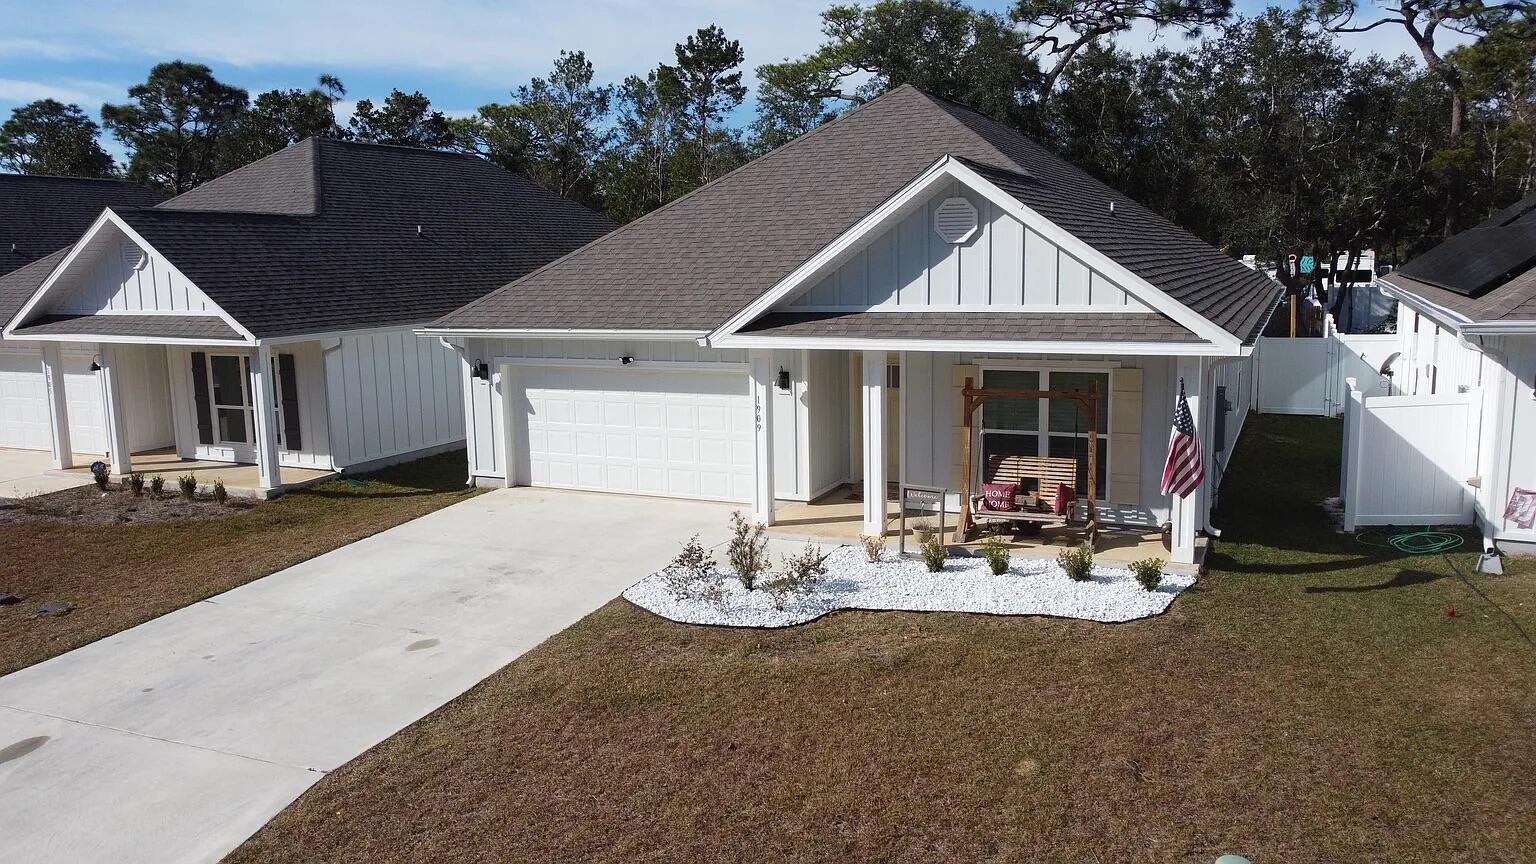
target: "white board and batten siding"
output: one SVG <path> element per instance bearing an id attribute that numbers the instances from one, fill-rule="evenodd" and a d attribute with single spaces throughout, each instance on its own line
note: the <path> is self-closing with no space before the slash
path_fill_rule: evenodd
<path id="1" fill-rule="evenodd" d="M 144 250 L 114 226 L 110 225 L 95 236 L 66 276 L 52 290 L 48 303 L 48 311 L 63 314 L 103 314 L 126 313 L 180 314 L 216 314 L 216 307 L 200 290 Z"/>
<path id="2" fill-rule="evenodd" d="M 408 329 L 378 330 L 326 342 L 323 350 L 324 414 L 329 424 L 330 458 L 337 470 L 389 461 L 401 455 L 450 445 L 465 439 L 465 416 L 460 364 L 453 351 L 434 339 L 420 339 Z"/>
<path id="3" fill-rule="evenodd" d="M 849 253 L 839 265 L 783 306 L 790 311 L 853 310 L 907 311 L 915 309 L 993 311 L 1146 311 L 1146 307 L 1117 284 L 957 182 L 901 217 L 899 221 Z M 934 228 L 939 208 L 952 197 L 966 197 L 977 213 L 978 229 L 961 243 L 946 242 Z"/>

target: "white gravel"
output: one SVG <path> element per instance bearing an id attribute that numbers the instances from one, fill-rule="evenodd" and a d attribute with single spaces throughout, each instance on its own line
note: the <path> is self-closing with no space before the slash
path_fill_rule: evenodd
<path id="1" fill-rule="evenodd" d="M 622 597 L 665 618 L 684 623 L 747 627 L 783 627 L 806 623 L 838 609 L 972 612 L 1005 615 L 1040 615 L 1108 622 L 1124 622 L 1163 613 L 1178 594 L 1196 582 L 1195 575 L 1166 572 L 1157 590 L 1147 592 L 1127 569 L 1094 566 L 1091 580 L 1075 583 L 1052 560 L 1015 560 L 1006 574 L 994 577 L 981 557 L 949 558 L 940 573 L 929 573 L 920 560 L 900 558 L 890 553 L 880 563 L 868 563 L 861 548 L 843 546 L 829 553 L 826 574 L 812 592 L 785 597 L 784 608 L 777 608 L 772 593 L 762 587 L 748 592 L 731 571 L 721 572 L 719 600 L 707 597 L 701 586 L 680 600 L 669 589 L 661 573 L 652 574 L 624 591 Z"/>

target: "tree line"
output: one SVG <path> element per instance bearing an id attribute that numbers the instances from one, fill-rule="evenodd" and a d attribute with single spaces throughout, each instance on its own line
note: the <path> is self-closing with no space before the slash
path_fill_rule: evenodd
<path id="1" fill-rule="evenodd" d="M 665 63 L 616 83 L 600 83 L 583 51 L 561 51 L 549 70 L 467 117 L 448 117 L 419 92 L 396 89 L 379 103 L 361 99 L 345 124 L 336 111 L 347 90 L 335 76 L 321 75 L 314 87 L 249 93 L 217 79 L 205 65 L 176 61 L 156 65 L 123 103 L 102 105 L 100 127 L 78 106 L 45 99 L 17 108 L 0 129 L 0 165 L 15 172 L 130 178 L 177 194 L 311 135 L 476 153 L 627 222 L 677 198 L 898 85 L 912 83 L 1017 127 L 1076 164 L 1223 249 L 1277 259 L 1295 251 L 1331 261 L 1335 254 L 1374 248 L 1388 261 L 1405 258 L 1536 189 L 1536 0 L 1323 0 L 1234 17 L 1231 0 L 1018 0 L 1006 14 L 977 9 L 959 0 L 882 0 L 869 5 L 834 5 L 821 14 L 823 41 L 804 56 L 757 66 L 756 117 L 739 120 L 746 93 L 742 46 L 713 24 L 685 37 Z M 1356 57 L 1341 47 L 1338 34 L 1395 27 L 1407 35 L 1419 57 Z M 1189 37 L 1182 45 L 1133 55 L 1111 40 L 1139 24 Z M 120 168 L 99 144 L 103 130 L 118 139 L 129 160 Z M 1463 34 L 1461 47 L 1446 48 L 1448 33 Z"/>

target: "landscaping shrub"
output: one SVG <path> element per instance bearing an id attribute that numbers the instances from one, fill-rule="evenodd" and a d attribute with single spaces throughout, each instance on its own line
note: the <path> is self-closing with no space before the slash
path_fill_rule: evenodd
<path id="1" fill-rule="evenodd" d="M 1057 559 L 1058 564 L 1073 581 L 1088 581 L 1091 577 L 1091 570 L 1093 562 L 1093 551 L 1090 544 L 1085 542 L 1072 549 L 1064 550 L 1058 554 Z"/>
<path id="2" fill-rule="evenodd" d="M 711 554 L 704 549 L 699 541 L 699 535 L 694 534 L 680 552 L 662 572 L 667 590 L 679 601 L 686 600 L 701 588 L 707 596 L 719 596 L 718 575 L 715 571 L 716 562 Z M 709 590 L 711 581 L 715 590 Z"/>
<path id="3" fill-rule="evenodd" d="M 181 496 L 188 501 L 194 500 L 198 489 L 198 484 L 194 475 L 188 474 L 179 476 L 177 481 Z"/>
<path id="4" fill-rule="evenodd" d="M 1131 563 L 1130 568 L 1137 580 L 1146 591 L 1155 591 L 1163 579 L 1163 573 L 1162 569 L 1165 562 L 1158 558 L 1148 558 Z"/>
<path id="5" fill-rule="evenodd" d="M 156 474 L 149 478 L 149 487 L 152 494 L 157 497 L 161 495 L 163 491 L 165 481 L 162 475 Z"/>
<path id="6" fill-rule="evenodd" d="M 942 571 L 946 558 L 946 552 L 943 545 L 935 535 L 930 533 L 920 548 L 920 555 L 929 572 L 936 573 Z"/>
<path id="7" fill-rule="evenodd" d="M 990 535 L 983 543 L 982 551 L 989 568 L 993 575 L 1002 575 L 1007 572 L 1011 561 L 1007 542 L 999 535 Z"/>
<path id="8" fill-rule="evenodd" d="M 784 558 L 779 573 L 769 586 L 775 607 L 782 610 L 785 606 L 789 597 L 795 594 L 810 592 L 827 572 L 825 564 L 828 554 L 821 553 L 813 543 L 807 542 L 803 550 L 798 554 Z"/>
<path id="9" fill-rule="evenodd" d="M 878 563 L 882 560 L 886 547 L 886 540 L 884 536 L 862 535 L 860 538 L 868 563 Z"/>
<path id="10" fill-rule="evenodd" d="M 110 481 L 110 469 L 106 464 L 98 461 L 93 463 L 90 468 L 93 479 L 98 488 L 103 491 L 107 489 Z"/>
<path id="11" fill-rule="evenodd" d="M 228 493 L 226 487 L 221 479 L 216 479 L 212 488 L 212 496 L 215 502 L 220 505 L 226 504 L 228 497 Z"/>
<path id="12" fill-rule="evenodd" d="M 729 543 L 727 552 L 728 560 L 744 587 L 749 591 L 754 588 L 760 576 L 767 572 L 771 566 L 767 552 L 766 525 L 747 521 L 738 510 L 731 515 L 732 538 Z"/>
<path id="13" fill-rule="evenodd" d="M 145 478 L 142 472 L 132 472 L 129 476 L 129 488 L 134 496 L 143 496 L 145 487 Z"/>

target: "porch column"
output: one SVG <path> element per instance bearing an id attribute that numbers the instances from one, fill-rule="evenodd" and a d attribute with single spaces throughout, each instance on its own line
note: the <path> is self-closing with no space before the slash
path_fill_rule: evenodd
<path id="1" fill-rule="evenodd" d="M 276 489 L 281 487 L 280 470 L 278 462 L 278 441 L 275 390 L 273 377 L 271 348 L 263 346 L 254 351 L 251 360 L 251 390 L 259 487 L 264 490 Z"/>
<path id="2" fill-rule="evenodd" d="M 1174 563 L 1195 564 L 1195 539 L 1203 521 L 1204 481 L 1199 488 L 1184 498 L 1170 497 L 1172 530 L 1170 557 Z M 1178 357 L 1175 378 L 1172 384 L 1173 397 L 1177 399 L 1179 378 L 1183 379 L 1190 413 L 1197 423 L 1202 416 L 1201 405 L 1203 368 L 1202 357 Z M 1201 442 L 1209 466 L 1209 448 L 1214 445 L 1207 437 L 1208 430 L 1202 425 L 1197 425 L 1196 434 Z M 1170 426 L 1174 405 L 1169 404 Z"/>
<path id="3" fill-rule="evenodd" d="M 774 478 L 773 427 L 774 377 L 775 369 L 772 350 L 753 350 L 750 355 L 750 364 L 755 421 L 755 477 L 753 501 L 753 514 L 756 521 L 771 526 L 774 521 Z"/>
<path id="4" fill-rule="evenodd" d="M 862 534 L 883 537 L 886 521 L 886 440 L 885 417 L 886 355 L 884 351 L 864 350 L 862 354 L 862 407 L 864 438 L 863 457 L 863 475 L 864 521 Z"/>
<path id="5" fill-rule="evenodd" d="M 61 345 L 55 342 L 44 342 L 42 349 L 42 362 L 51 422 L 51 464 L 54 469 L 65 469 L 73 467 L 72 446 L 69 431 L 68 410 Z"/>
<path id="6" fill-rule="evenodd" d="M 98 377 L 102 390 L 102 402 L 107 438 L 108 457 L 111 474 L 122 476 L 131 472 L 131 455 L 126 415 L 127 407 L 123 397 L 121 376 L 122 370 L 118 362 L 120 351 L 111 343 L 102 343 L 97 346 L 97 362 L 100 367 Z"/>

